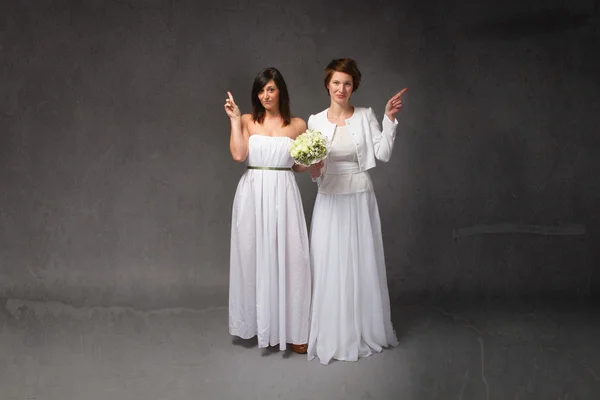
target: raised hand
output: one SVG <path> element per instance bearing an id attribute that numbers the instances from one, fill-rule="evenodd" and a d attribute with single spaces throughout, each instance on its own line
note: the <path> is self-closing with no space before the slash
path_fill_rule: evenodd
<path id="1" fill-rule="evenodd" d="M 402 107 L 402 101 L 401 97 L 407 90 L 407 88 L 404 88 L 390 99 L 387 103 L 385 109 L 385 115 L 392 121 L 394 121 L 396 115 Z"/>
<path id="2" fill-rule="evenodd" d="M 238 107 L 233 98 L 232 94 L 228 91 L 228 93 L 227 91 L 228 97 L 225 101 L 224 107 L 225 111 L 229 117 L 231 119 L 240 118 L 241 114 L 241 113 Z"/>

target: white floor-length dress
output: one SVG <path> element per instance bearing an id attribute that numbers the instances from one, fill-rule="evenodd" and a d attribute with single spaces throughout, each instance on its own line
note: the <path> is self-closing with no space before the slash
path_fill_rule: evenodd
<path id="1" fill-rule="evenodd" d="M 276 168 L 280 169 L 248 169 L 240 179 L 233 202 L 230 256 L 229 325 L 230 334 L 246 339 L 257 336 L 259 348 L 278 345 L 285 351 L 286 343 L 301 344 L 307 343 L 308 339 L 311 287 L 310 260 L 307 228 L 300 194 L 293 171 L 287 170 L 295 163 L 288 153 L 292 139 L 285 137 L 272 137 L 254 134 L 249 137 L 249 153 L 247 163 L 249 167 Z"/>
<path id="2" fill-rule="evenodd" d="M 332 359 L 354 361 L 380 351 L 385 347 L 398 345 L 398 341 L 392 325 L 383 244 L 378 206 L 369 174 L 359 170 L 356 149 L 345 126 L 337 126 L 313 211 L 310 238 L 313 281 L 313 294 L 308 352 L 308 360 L 318 357 L 322 364 L 328 364 Z"/>

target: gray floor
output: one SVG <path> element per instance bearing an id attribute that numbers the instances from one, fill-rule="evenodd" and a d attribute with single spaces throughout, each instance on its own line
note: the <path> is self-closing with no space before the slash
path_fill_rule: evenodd
<path id="1" fill-rule="evenodd" d="M 456 302 L 442 306 L 420 303 L 394 305 L 394 321 L 401 342 L 399 346 L 355 363 L 337 362 L 324 366 L 293 353 L 258 349 L 253 341 L 235 340 L 227 334 L 227 309 L 223 308 L 140 311 L 124 308 L 77 308 L 57 303 L 38 303 L 6 298 L 0 305 L 0 399 L 98 400 L 117 399 L 377 399 L 600 399 L 600 321 L 596 308 L 576 303 L 532 304 Z"/>

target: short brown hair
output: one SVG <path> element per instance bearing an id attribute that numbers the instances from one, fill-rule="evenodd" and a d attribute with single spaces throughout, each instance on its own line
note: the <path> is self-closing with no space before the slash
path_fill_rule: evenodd
<path id="1" fill-rule="evenodd" d="M 355 92 L 359 87 L 361 79 L 361 73 L 359 69 L 355 60 L 348 58 L 343 58 L 339 59 L 335 59 L 330 62 L 325 69 L 324 85 L 328 93 L 328 85 L 331 79 L 332 75 L 336 72 L 340 72 L 345 73 L 351 76 L 353 81 L 353 92 Z"/>

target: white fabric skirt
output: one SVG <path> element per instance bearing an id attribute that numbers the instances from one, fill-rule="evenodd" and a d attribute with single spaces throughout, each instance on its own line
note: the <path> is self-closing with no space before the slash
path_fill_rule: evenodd
<path id="1" fill-rule="evenodd" d="M 333 359 L 348 361 L 357 361 L 359 357 L 366 357 L 375 352 L 381 352 L 384 347 L 396 346 L 398 341 L 391 322 L 391 314 L 380 220 L 376 198 L 373 191 L 350 194 L 328 194 L 318 193 L 314 208 L 310 234 L 313 287 L 313 296 L 311 310 L 311 327 L 309 335 L 308 360 L 318 357 L 322 364 L 327 364 Z"/>
<path id="2" fill-rule="evenodd" d="M 232 209 L 231 243 L 230 254 L 229 327 L 230 334 L 246 339 L 256 336 L 260 348 L 278 345 L 281 350 L 286 350 L 286 343 L 305 344 L 308 338 L 311 289 L 309 240 L 300 192 L 296 182 L 294 173 L 290 171 L 262 170 L 250 169 L 242 176 L 237 188 Z M 290 138 L 252 135 L 249 141 L 249 166 L 291 168 L 293 161 L 289 154 Z"/>

